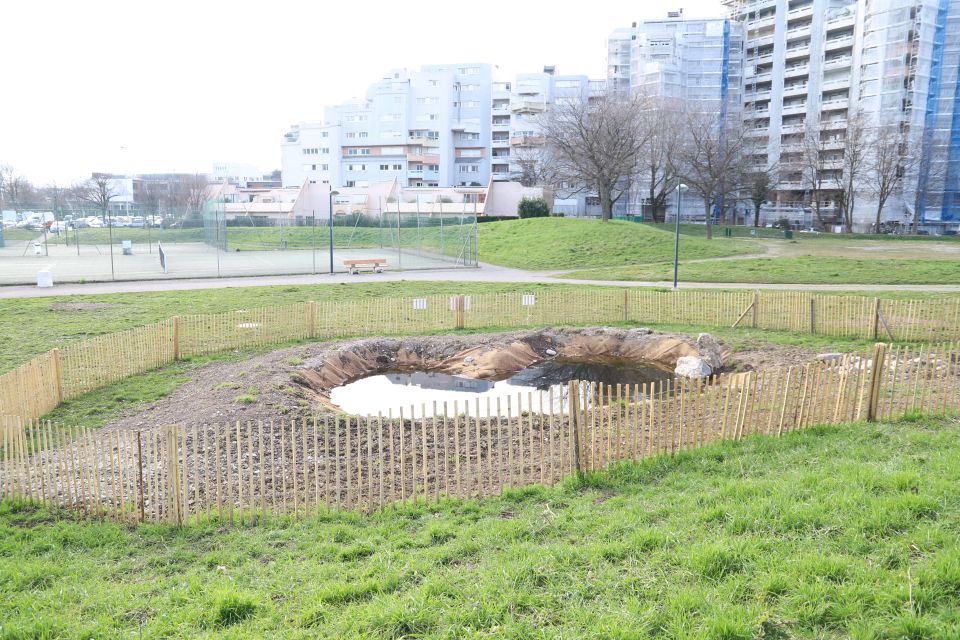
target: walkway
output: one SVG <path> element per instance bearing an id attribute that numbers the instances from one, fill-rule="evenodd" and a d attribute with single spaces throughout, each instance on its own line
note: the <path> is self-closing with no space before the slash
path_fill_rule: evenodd
<path id="1" fill-rule="evenodd" d="M 238 277 L 228 278 L 97 282 L 78 284 L 64 284 L 49 288 L 40 288 L 33 286 L 0 286 L 0 298 L 29 298 L 53 296 L 209 289 L 279 285 L 304 285 L 404 281 L 408 282 L 429 281 L 552 284 L 571 284 L 628 287 L 672 287 L 670 282 L 610 281 L 585 280 L 553 277 L 548 273 L 533 272 L 484 264 L 480 269 L 464 269 L 391 272 L 353 276 L 344 274 Z M 859 291 L 868 292 L 901 291 L 960 293 L 960 285 L 863 285 L 849 284 L 827 285 L 793 284 L 713 283 L 681 283 L 681 289 L 742 289 L 840 291 Z"/>

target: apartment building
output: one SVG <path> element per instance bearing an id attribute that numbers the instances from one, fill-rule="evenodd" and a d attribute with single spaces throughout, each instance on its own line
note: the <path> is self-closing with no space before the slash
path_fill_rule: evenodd
<path id="1" fill-rule="evenodd" d="M 608 38 L 608 69 L 607 86 L 614 91 L 633 91 L 682 103 L 686 109 L 717 115 L 721 127 L 730 119 L 739 118 L 744 105 L 743 86 L 745 33 L 743 24 L 726 18 L 685 18 L 682 10 L 669 11 L 666 18 L 634 22 L 630 28 L 616 29 Z M 638 176 L 638 183 L 617 206 L 621 212 L 638 212 L 643 208 L 646 189 L 642 176 Z M 702 212 L 702 206 L 688 196 L 685 212 Z M 672 202 L 668 204 L 669 215 L 674 215 L 676 204 Z"/>
<path id="2" fill-rule="evenodd" d="M 922 223 L 946 223 L 960 219 L 955 181 L 960 173 L 960 111 L 956 110 L 960 46 L 960 0 L 726 0 L 732 16 L 746 28 L 743 115 L 755 142 L 754 164 L 780 168 L 771 216 L 804 209 L 814 198 L 825 220 L 836 221 L 838 203 L 828 188 L 811 189 L 816 185 L 838 184 L 843 173 L 849 120 L 855 117 L 873 126 L 893 127 L 901 133 L 903 158 L 920 158 L 920 163 L 904 160 L 909 169 L 901 187 L 885 207 L 884 220 L 907 224 L 917 212 Z M 866 174 L 858 188 L 858 205 L 853 212 L 856 230 L 869 230 L 877 211 Z M 816 147 L 820 157 L 814 170 L 809 160 L 811 135 L 818 139 Z"/>
<path id="3" fill-rule="evenodd" d="M 492 66 L 487 64 L 426 65 L 417 71 L 393 70 L 369 88 L 365 97 L 326 108 L 323 121 L 295 124 L 285 135 L 282 144 L 282 177 L 284 186 L 298 186 L 306 182 L 326 183 L 339 187 L 362 187 L 396 178 L 403 186 L 420 187 L 486 185 L 490 179 L 491 168 L 490 159 Z"/>

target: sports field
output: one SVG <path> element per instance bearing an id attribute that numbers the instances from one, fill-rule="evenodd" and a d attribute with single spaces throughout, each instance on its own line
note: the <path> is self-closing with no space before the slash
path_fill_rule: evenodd
<path id="1" fill-rule="evenodd" d="M 0 249 L 0 285 L 9 284 L 35 283 L 38 271 L 51 271 L 54 283 L 68 282 L 170 278 L 210 277 L 328 273 L 330 269 L 330 252 L 325 248 L 316 250 L 306 249 L 222 251 L 200 242 L 162 245 L 166 263 L 166 273 L 161 265 L 158 244 L 134 243 L 132 255 L 123 255 L 121 244 L 113 244 L 112 270 L 110 244 L 70 246 L 48 244 L 45 249 L 41 244 L 41 255 L 36 255 L 33 244 L 20 242 Z M 349 259 L 386 259 L 388 270 L 403 270 L 449 268 L 456 266 L 456 258 L 414 249 L 380 248 L 335 248 L 333 254 L 334 272 L 347 272 L 343 261 Z"/>

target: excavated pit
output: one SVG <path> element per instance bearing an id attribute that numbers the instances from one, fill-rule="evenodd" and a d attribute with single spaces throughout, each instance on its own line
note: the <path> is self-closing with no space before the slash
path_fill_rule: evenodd
<path id="1" fill-rule="evenodd" d="M 521 334 L 498 334 L 460 338 L 370 339 L 345 344 L 321 357 L 304 363 L 292 377 L 314 402 L 333 409 L 359 414 L 374 414 L 404 407 L 460 402 L 483 403 L 530 392 L 560 388 L 571 379 L 637 386 L 672 378 L 681 358 L 704 365 L 706 371 L 717 373 L 723 368 L 728 355 L 708 333 L 694 339 L 683 335 L 661 334 L 645 329 L 594 328 L 581 330 L 545 330 Z"/>

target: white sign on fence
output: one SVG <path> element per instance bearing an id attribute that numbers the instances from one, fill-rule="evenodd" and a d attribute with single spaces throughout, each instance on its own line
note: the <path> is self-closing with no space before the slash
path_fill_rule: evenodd
<path id="1" fill-rule="evenodd" d="M 413 299 L 413 310 L 426 310 L 427 306 L 427 299 L 423 298 Z"/>
<path id="2" fill-rule="evenodd" d="M 522 306 L 531 306 L 535 305 L 535 295 L 531 294 L 524 294 L 522 297 Z"/>
<path id="3" fill-rule="evenodd" d="M 451 296 L 449 300 L 449 307 L 450 311 L 457 311 L 457 300 L 458 296 Z M 463 310 L 470 310 L 471 300 L 470 296 L 463 296 Z"/>

